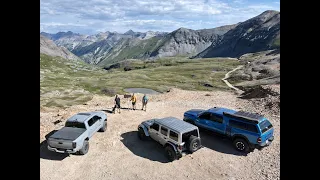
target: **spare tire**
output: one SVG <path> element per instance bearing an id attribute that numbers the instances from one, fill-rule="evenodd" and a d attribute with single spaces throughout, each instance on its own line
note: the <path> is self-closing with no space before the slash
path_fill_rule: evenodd
<path id="1" fill-rule="evenodd" d="M 200 138 L 193 135 L 192 134 L 189 138 L 189 140 L 188 140 L 186 145 L 188 150 L 192 153 L 196 151 L 201 147 L 201 143 Z"/>

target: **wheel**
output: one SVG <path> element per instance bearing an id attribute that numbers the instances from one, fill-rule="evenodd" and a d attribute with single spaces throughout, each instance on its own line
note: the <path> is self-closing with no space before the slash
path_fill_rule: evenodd
<path id="1" fill-rule="evenodd" d="M 165 149 L 166 155 L 169 161 L 171 162 L 177 159 L 177 157 L 176 153 L 173 148 L 169 145 L 170 146 L 166 146 Z"/>
<path id="2" fill-rule="evenodd" d="M 146 140 L 146 136 L 142 128 L 140 127 L 139 126 L 138 132 L 138 136 L 140 140 Z"/>
<path id="3" fill-rule="evenodd" d="M 79 151 L 79 154 L 84 155 L 88 152 L 89 148 L 89 144 L 88 140 L 85 140 L 82 147 Z"/>
<path id="4" fill-rule="evenodd" d="M 246 152 L 247 154 L 250 150 L 249 145 L 247 141 L 241 138 L 238 138 L 233 141 L 233 145 L 235 148 L 237 150 L 241 152 Z"/>
<path id="5" fill-rule="evenodd" d="M 201 147 L 201 143 L 200 138 L 199 138 L 195 136 L 191 135 L 189 138 L 189 139 L 186 145 L 187 145 L 187 149 L 192 153 L 196 151 Z"/>
<path id="6" fill-rule="evenodd" d="M 104 122 L 103 127 L 98 130 L 101 132 L 105 132 L 107 127 L 107 125 L 105 121 Z"/>

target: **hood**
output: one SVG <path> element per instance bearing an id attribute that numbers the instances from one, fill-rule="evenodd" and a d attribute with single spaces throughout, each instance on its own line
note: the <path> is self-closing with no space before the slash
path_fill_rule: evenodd
<path id="1" fill-rule="evenodd" d="M 200 113 L 206 110 L 202 109 L 192 109 L 190 110 L 185 112 L 185 114 L 187 114 L 191 115 L 196 116 Z"/>
<path id="2" fill-rule="evenodd" d="M 143 121 L 142 124 L 146 126 L 147 127 L 151 126 L 154 122 L 153 118 L 152 120 Z"/>

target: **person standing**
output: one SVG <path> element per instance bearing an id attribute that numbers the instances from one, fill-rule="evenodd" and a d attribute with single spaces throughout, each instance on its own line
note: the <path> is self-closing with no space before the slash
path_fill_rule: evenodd
<path id="1" fill-rule="evenodd" d="M 132 107 L 134 111 L 136 108 L 136 100 L 137 100 L 135 95 L 134 92 L 130 100 L 131 102 L 132 100 Z"/>
<path id="2" fill-rule="evenodd" d="M 121 109 L 120 102 L 120 98 L 117 94 L 115 97 L 115 108 L 116 110 L 117 108 L 120 115 L 120 107 Z M 114 109 L 114 114 L 115 112 L 115 111 Z"/>
<path id="3" fill-rule="evenodd" d="M 148 97 L 146 95 L 145 93 L 142 99 L 142 109 L 141 109 L 142 111 L 145 106 L 145 110 L 146 112 L 146 108 L 148 101 Z"/>

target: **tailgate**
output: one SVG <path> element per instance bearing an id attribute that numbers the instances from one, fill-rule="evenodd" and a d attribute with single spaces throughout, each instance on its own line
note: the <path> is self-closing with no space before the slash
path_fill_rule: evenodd
<path id="1" fill-rule="evenodd" d="M 274 132 L 274 128 L 272 128 L 270 129 L 264 133 L 262 134 L 261 139 L 262 137 L 262 142 L 264 142 L 268 139 L 272 137 Z"/>
<path id="2" fill-rule="evenodd" d="M 73 149 L 72 145 L 72 141 L 68 140 L 61 139 L 49 138 L 48 140 L 48 144 L 50 147 L 62 149 Z"/>

